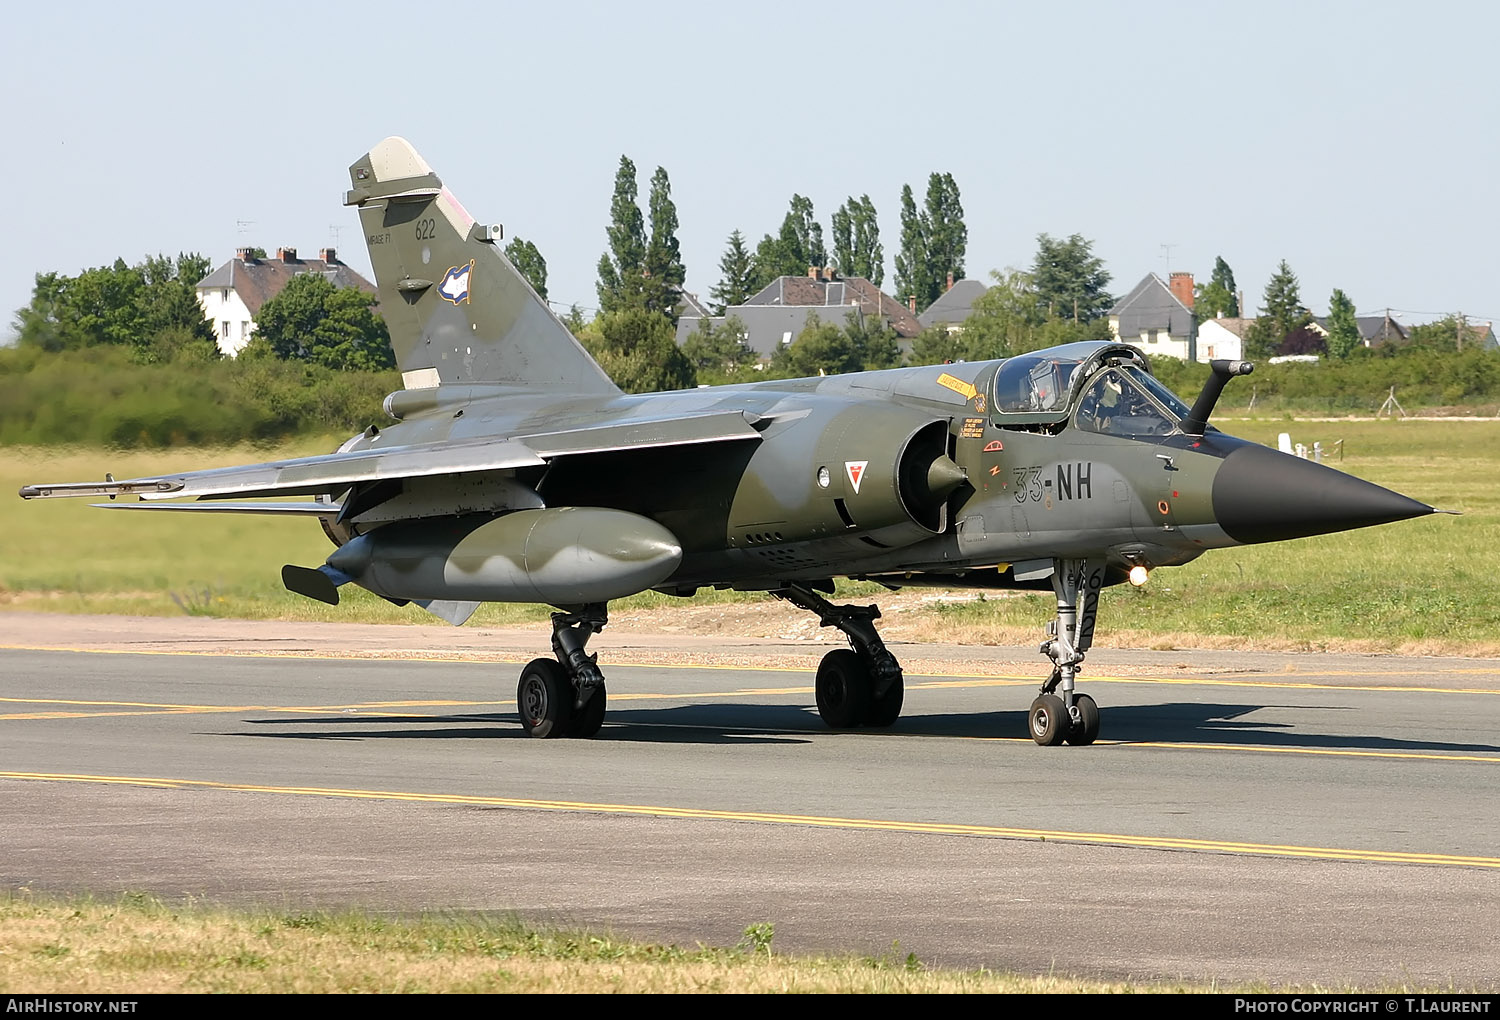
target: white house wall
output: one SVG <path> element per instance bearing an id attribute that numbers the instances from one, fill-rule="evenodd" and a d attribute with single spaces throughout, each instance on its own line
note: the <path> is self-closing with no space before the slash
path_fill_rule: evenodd
<path id="1" fill-rule="evenodd" d="M 247 306 L 235 290 L 228 288 L 208 288 L 197 291 L 198 300 L 211 327 L 221 353 L 227 356 L 235 356 L 248 344 L 254 329 L 254 322 Z"/>
<path id="2" fill-rule="evenodd" d="M 1200 324 L 1198 330 L 1198 360 L 1204 362 L 1215 359 L 1241 360 L 1243 356 L 1243 341 L 1239 336 L 1210 319 Z"/>
<path id="3" fill-rule="evenodd" d="M 1189 339 L 1173 337 L 1164 330 L 1144 332 L 1132 341 L 1126 340 L 1139 346 L 1149 357 L 1167 356 L 1186 361 L 1189 357 Z M 1200 350 L 1202 341 L 1200 336 L 1199 342 Z"/>

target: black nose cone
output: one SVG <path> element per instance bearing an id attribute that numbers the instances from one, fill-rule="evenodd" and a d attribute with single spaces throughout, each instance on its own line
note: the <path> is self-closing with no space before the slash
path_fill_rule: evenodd
<path id="1" fill-rule="evenodd" d="M 1434 512 L 1434 508 L 1393 491 L 1333 469 L 1258 445 L 1248 444 L 1231 452 L 1221 465 L 1213 483 L 1212 502 L 1218 526 L 1234 540 L 1244 544 L 1271 542 L 1353 529 L 1426 515 Z"/>

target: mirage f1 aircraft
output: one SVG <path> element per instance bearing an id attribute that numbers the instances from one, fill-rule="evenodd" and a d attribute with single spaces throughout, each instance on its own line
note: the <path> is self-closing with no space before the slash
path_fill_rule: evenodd
<path id="1" fill-rule="evenodd" d="M 1143 354 L 1120 342 L 1077 343 L 1006 359 L 640 395 L 622 394 L 501 253 L 499 228 L 475 222 L 411 145 L 392 136 L 354 163 L 346 203 L 359 211 L 404 388 L 385 399 L 386 427 L 371 426 L 329 455 L 120 481 L 27 485 L 22 498 L 139 495 L 109 508 L 283 514 L 315 516 L 337 549 L 318 567 L 285 566 L 281 577 L 290 590 L 334 605 L 349 582 L 398 604 L 415 603 L 457 626 L 485 601 L 551 604 L 553 658 L 536 658 L 520 672 L 518 701 L 522 727 L 536 737 L 593 737 L 604 719 L 607 684 L 586 642 L 606 625 L 608 602 L 650 589 L 685 597 L 707 586 L 773 593 L 845 633 L 851 647 L 828 652 L 816 673 L 816 707 L 831 728 L 890 727 L 903 708 L 903 670 L 876 632 L 877 607 L 829 603 L 837 575 L 898 587 L 1052 588 L 1058 609 L 1040 649 L 1053 666 L 1029 712 L 1029 732 L 1040 745 L 1089 744 L 1099 735 L 1099 708 L 1074 682 L 1093 638 L 1099 590 L 1223 547 L 1316 535 L 1427 515 L 1435 508 L 1352 476 L 1220 433 L 1207 420 L 1227 380 L 1252 370 L 1248 363 L 1221 361 L 1191 408 L 1155 379 Z"/>

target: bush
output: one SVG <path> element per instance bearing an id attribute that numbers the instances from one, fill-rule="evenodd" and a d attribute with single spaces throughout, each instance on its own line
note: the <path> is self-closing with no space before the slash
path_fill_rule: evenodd
<path id="1" fill-rule="evenodd" d="M 36 348 L 0 349 L 0 443 L 22 445 L 83 443 L 128 448 L 276 441 L 303 432 L 356 431 L 382 419 L 381 403 L 385 394 L 401 386 L 394 372 L 342 372 L 303 362 L 270 359 L 246 361 L 181 360 L 143 365 L 126 347 L 100 346 L 53 353 Z"/>

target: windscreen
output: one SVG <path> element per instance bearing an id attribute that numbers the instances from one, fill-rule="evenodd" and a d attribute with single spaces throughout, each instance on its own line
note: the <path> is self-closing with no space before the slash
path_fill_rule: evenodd
<path id="1" fill-rule="evenodd" d="M 1075 420 L 1077 427 L 1084 430 L 1126 437 L 1164 436 L 1178 430 L 1180 420 L 1189 412 L 1179 399 L 1150 376 L 1127 369 L 1110 369 L 1096 377 L 1084 392 L 1080 400 Z"/>

